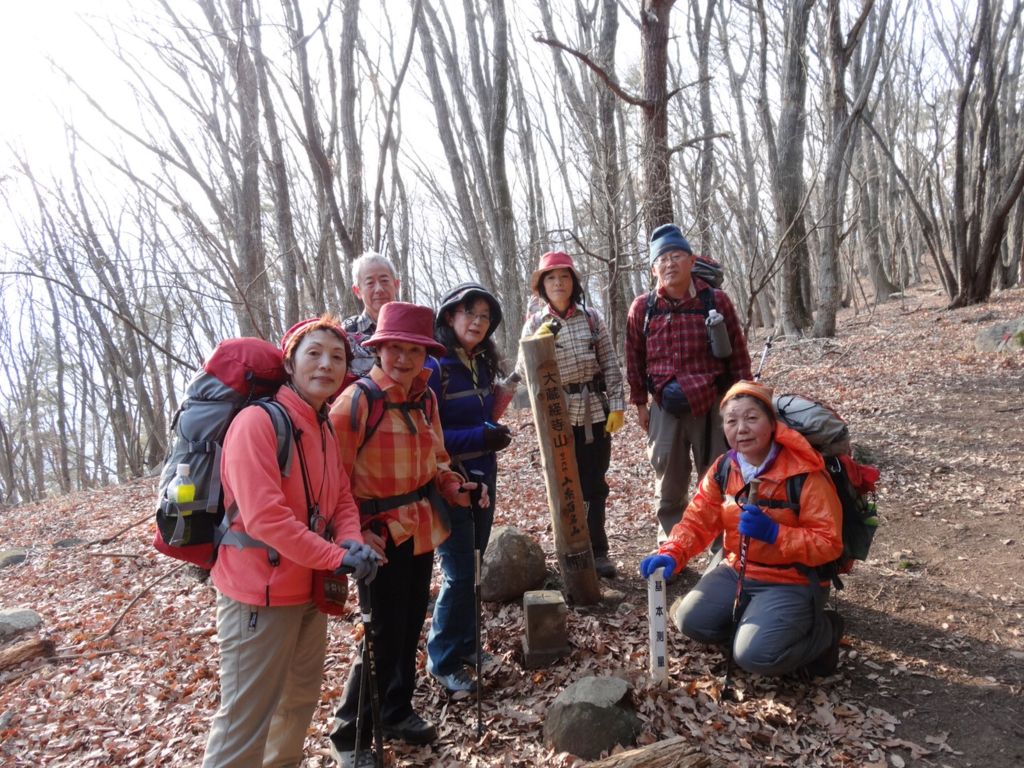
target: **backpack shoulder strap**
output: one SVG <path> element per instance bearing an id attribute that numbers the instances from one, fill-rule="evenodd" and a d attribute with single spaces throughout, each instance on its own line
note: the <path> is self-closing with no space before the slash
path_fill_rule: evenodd
<path id="1" fill-rule="evenodd" d="M 645 310 L 643 328 L 643 336 L 646 338 L 649 328 L 650 322 L 655 312 L 655 307 L 657 299 L 656 291 L 652 290 L 646 294 Z"/>
<path id="2" fill-rule="evenodd" d="M 351 402 L 350 421 L 351 432 L 355 432 L 358 428 L 358 404 L 360 397 L 365 396 L 368 404 L 368 413 L 363 440 L 360 448 L 367 443 L 382 421 L 385 409 L 384 402 L 385 393 L 371 377 L 362 377 L 355 382 L 356 386 Z"/>
<path id="3" fill-rule="evenodd" d="M 788 504 L 787 508 L 792 509 L 795 515 L 799 516 L 801 494 L 807 477 L 807 473 L 802 473 L 788 477 L 786 483 Z"/>
<path id="4" fill-rule="evenodd" d="M 729 474 L 731 467 L 731 462 L 728 455 L 723 455 L 715 469 L 713 477 L 719 488 L 721 494 L 724 496 L 727 485 Z"/>
<path id="5" fill-rule="evenodd" d="M 714 289 L 710 286 L 698 292 L 703 306 L 703 312 L 705 319 L 709 316 L 711 309 L 717 309 L 715 302 Z"/>
<path id="6" fill-rule="evenodd" d="M 599 335 L 596 311 L 590 307 L 584 305 L 583 308 L 588 324 L 592 339 L 596 345 L 597 340 Z"/>
<path id="7" fill-rule="evenodd" d="M 438 365 L 440 382 L 440 399 L 448 399 L 448 390 L 450 378 L 450 373 L 449 366 L 445 364 L 444 360 L 439 357 L 437 361 Z"/>
<path id="8" fill-rule="evenodd" d="M 253 404 L 259 407 L 267 413 L 275 430 L 278 448 L 277 452 L 278 464 L 283 477 L 288 477 L 291 471 L 292 459 L 292 443 L 294 436 L 294 426 L 283 405 L 275 400 L 267 398 L 253 401 Z"/>

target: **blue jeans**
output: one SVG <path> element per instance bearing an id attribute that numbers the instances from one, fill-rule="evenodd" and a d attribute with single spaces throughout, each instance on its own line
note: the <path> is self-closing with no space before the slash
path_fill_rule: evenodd
<path id="1" fill-rule="evenodd" d="M 738 575 L 731 566 L 723 564 L 705 574 L 683 599 L 671 618 L 683 634 L 699 642 L 727 646 L 731 642 L 734 662 L 746 671 L 764 675 L 782 675 L 795 671 L 818 657 L 830 645 L 832 636 L 831 624 L 823 613 L 829 590 L 805 584 L 783 584 L 745 579 L 739 624 L 733 636 L 732 610 Z"/>
<path id="2" fill-rule="evenodd" d="M 451 518 L 451 532 L 449 538 L 437 548 L 443 579 L 435 606 L 427 644 L 430 670 L 436 674 L 450 675 L 463 665 L 462 659 L 472 656 L 475 652 L 477 618 L 475 609 L 474 578 L 474 549 L 479 548 L 482 558 L 488 542 L 493 521 L 496 473 L 485 478 L 490 498 L 490 507 L 486 509 L 459 507 L 448 507 Z"/>

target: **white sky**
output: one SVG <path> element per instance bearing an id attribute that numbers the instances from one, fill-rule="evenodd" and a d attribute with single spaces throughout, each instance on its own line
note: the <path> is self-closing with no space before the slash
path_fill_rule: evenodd
<path id="1" fill-rule="evenodd" d="M 83 68 L 83 62 L 98 62 L 101 49 L 93 34 L 85 26 L 84 17 L 110 13 L 123 14 L 129 5 L 126 0 L 0 0 L 0 74 L 0 135 L 5 143 L 24 141 L 33 146 L 44 145 L 48 141 L 58 141 L 63 150 L 63 133 L 53 105 L 67 103 L 67 89 L 47 62 L 48 55 Z"/>

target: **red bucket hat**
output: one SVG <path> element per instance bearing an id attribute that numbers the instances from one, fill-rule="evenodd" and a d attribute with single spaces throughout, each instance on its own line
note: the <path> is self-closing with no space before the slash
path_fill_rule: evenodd
<path id="1" fill-rule="evenodd" d="M 531 279 L 531 288 L 533 292 L 539 295 L 540 283 L 545 273 L 554 269 L 563 268 L 569 269 L 575 277 L 577 282 L 582 286 L 582 281 L 575 267 L 572 257 L 563 252 L 546 252 L 541 258 L 537 268 L 533 273 Z"/>
<path id="2" fill-rule="evenodd" d="M 445 354 L 445 347 L 433 337 L 435 313 L 428 307 L 397 301 L 393 301 L 384 305 L 379 312 L 376 331 L 362 346 L 373 348 L 390 341 L 421 345 L 427 348 L 428 353 Z"/>
<path id="3" fill-rule="evenodd" d="M 301 341 L 306 334 L 315 330 L 328 330 L 334 332 L 344 343 L 346 354 L 346 364 L 351 364 L 353 357 L 353 353 L 350 341 L 347 334 L 340 325 L 328 316 L 313 317 L 296 323 L 287 330 L 281 339 L 280 348 L 284 356 L 288 357 Z"/>

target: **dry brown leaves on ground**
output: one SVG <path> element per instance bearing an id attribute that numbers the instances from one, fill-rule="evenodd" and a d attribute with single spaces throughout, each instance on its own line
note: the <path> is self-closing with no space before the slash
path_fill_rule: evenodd
<path id="1" fill-rule="evenodd" d="M 1018 502 L 1022 495 L 1022 359 L 975 353 L 970 341 L 981 326 L 1024 315 L 1024 291 L 1006 291 L 988 305 L 948 313 L 936 293 L 923 289 L 865 314 L 843 313 L 838 339 L 777 343 L 764 371 L 767 383 L 819 397 L 840 407 L 858 443 L 883 470 L 878 504 L 883 523 L 870 558 L 849 577 L 840 605 L 848 624 L 840 671 L 828 680 L 768 679 L 736 674 L 740 701 L 721 701 L 724 661 L 719 653 L 670 634 L 670 683 L 665 689 L 647 686 L 646 594 L 636 563 L 655 546 L 645 442 L 631 413 L 614 446 L 608 529 L 621 577 L 606 584 L 621 594 L 598 607 L 569 611 L 571 659 L 534 672 L 521 668 L 522 609 L 519 605 L 485 605 L 485 643 L 502 662 L 485 676 L 482 739 L 476 737 L 476 706 L 473 697 L 450 698 L 423 675 L 417 694 L 418 711 L 440 725 L 440 742 L 427 748 L 389 747 L 389 761 L 398 766 L 571 766 L 581 761 L 543 747 L 542 730 L 546 709 L 565 686 L 587 675 L 619 675 L 634 683 L 634 704 L 644 724 L 641 745 L 681 734 L 712 754 L 740 766 L 1007 766 L 1020 764 L 1024 596 Z M 57 646 L 56 655 L 0 673 L 0 757 L 11 766 L 198 765 L 218 696 L 213 590 L 153 551 L 148 520 L 105 544 L 99 541 L 150 513 L 154 482 L 142 481 L 0 511 L 0 548 L 29 547 L 28 561 L 3 570 L 3 607 L 29 606 L 44 616 L 44 632 Z M 513 412 L 509 421 L 518 437 L 502 458 L 497 522 L 517 525 L 538 537 L 555 572 L 554 551 L 534 435 L 527 413 Z M 356 612 L 333 621 L 321 704 L 306 741 L 307 766 L 330 766 L 326 735 L 359 635 Z M 673 596 L 691 587 L 698 576 L 690 569 L 672 586 Z M 158 581 L 126 614 L 133 598 Z M 749 344 L 756 358 L 761 338 Z"/>

